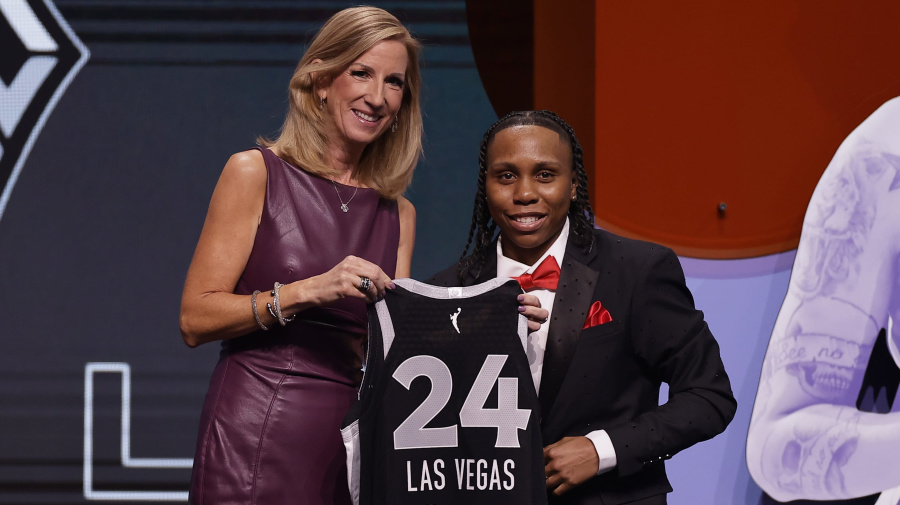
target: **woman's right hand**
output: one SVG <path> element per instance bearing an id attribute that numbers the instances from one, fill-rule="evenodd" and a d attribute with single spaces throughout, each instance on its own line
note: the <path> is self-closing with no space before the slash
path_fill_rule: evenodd
<path id="1" fill-rule="evenodd" d="M 288 317 L 307 308 L 324 305 L 346 298 L 358 298 L 373 302 L 383 297 L 386 290 L 394 287 L 391 280 L 380 267 L 364 259 L 354 256 L 347 256 L 334 267 L 325 273 L 284 286 L 280 291 L 282 311 Z M 363 289 L 363 278 L 369 278 L 369 285 L 368 289 Z"/>

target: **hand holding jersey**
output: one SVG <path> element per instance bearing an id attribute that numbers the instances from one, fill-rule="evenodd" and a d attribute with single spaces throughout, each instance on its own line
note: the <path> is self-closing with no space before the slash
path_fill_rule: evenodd
<path id="1" fill-rule="evenodd" d="M 549 318 L 549 311 L 541 307 L 541 303 L 537 296 L 527 294 L 520 294 L 517 298 L 520 304 L 518 311 L 527 318 L 528 331 L 533 332 L 537 331 L 541 328 L 542 324 L 547 322 Z"/>

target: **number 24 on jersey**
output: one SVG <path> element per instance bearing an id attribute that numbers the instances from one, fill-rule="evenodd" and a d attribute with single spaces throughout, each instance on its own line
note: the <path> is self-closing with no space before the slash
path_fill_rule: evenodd
<path id="1" fill-rule="evenodd" d="M 509 355 L 492 354 L 487 356 L 471 388 L 459 413 L 460 427 L 492 427 L 497 429 L 495 448 L 519 448 L 518 430 L 525 430 L 532 410 L 518 408 L 518 378 L 498 377 Z M 395 449 L 412 449 L 446 447 L 458 447 L 457 425 L 431 428 L 424 427 L 447 405 L 452 393 L 453 383 L 452 375 L 446 364 L 438 358 L 427 355 L 417 355 L 409 358 L 398 366 L 392 377 L 408 390 L 416 377 L 425 376 L 431 381 L 431 391 L 424 401 L 399 425 L 393 434 Z M 498 389 L 498 408 L 483 408 L 496 382 Z"/>

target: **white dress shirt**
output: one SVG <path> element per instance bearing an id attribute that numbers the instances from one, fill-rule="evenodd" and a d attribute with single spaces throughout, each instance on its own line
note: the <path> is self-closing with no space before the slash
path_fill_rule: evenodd
<path id="1" fill-rule="evenodd" d="M 517 277 L 525 273 L 531 273 L 549 256 L 553 256 L 562 269 L 569 231 L 569 222 L 567 218 L 559 236 L 543 255 L 533 265 L 525 265 L 503 255 L 502 248 L 502 237 L 497 241 L 497 277 Z M 539 330 L 529 333 L 527 340 L 526 352 L 535 388 L 539 392 L 542 372 L 543 362 L 550 322 L 548 317 L 548 321 L 542 324 Z M 616 467 L 616 457 L 614 448 L 608 434 L 602 429 L 584 435 L 593 443 L 599 459 L 598 475 Z M 528 294 L 537 296 L 540 301 L 542 307 L 552 313 L 555 296 L 555 292 L 538 288 L 528 291 Z"/>

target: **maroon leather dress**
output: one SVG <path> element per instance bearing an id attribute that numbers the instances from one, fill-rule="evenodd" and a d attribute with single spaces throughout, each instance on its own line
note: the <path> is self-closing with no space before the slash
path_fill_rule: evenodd
<path id="1" fill-rule="evenodd" d="M 343 444 L 339 430 L 343 417 L 355 397 L 361 377 L 361 346 L 367 331 L 366 306 L 361 299 L 345 299 L 331 305 L 303 311 L 290 323 L 223 342 L 219 361 L 213 373 L 201 417 L 190 490 L 191 504 L 293 504 L 349 504 Z M 394 276 L 399 238 L 399 216 L 396 201 L 384 199 L 373 189 L 336 185 L 350 210 L 344 213 L 332 182 L 303 171 L 262 148 L 268 175 L 263 214 L 248 262 L 234 292 L 240 294 L 271 290 L 275 281 L 285 284 L 326 272 L 350 254 L 378 264 L 390 278 Z"/>

